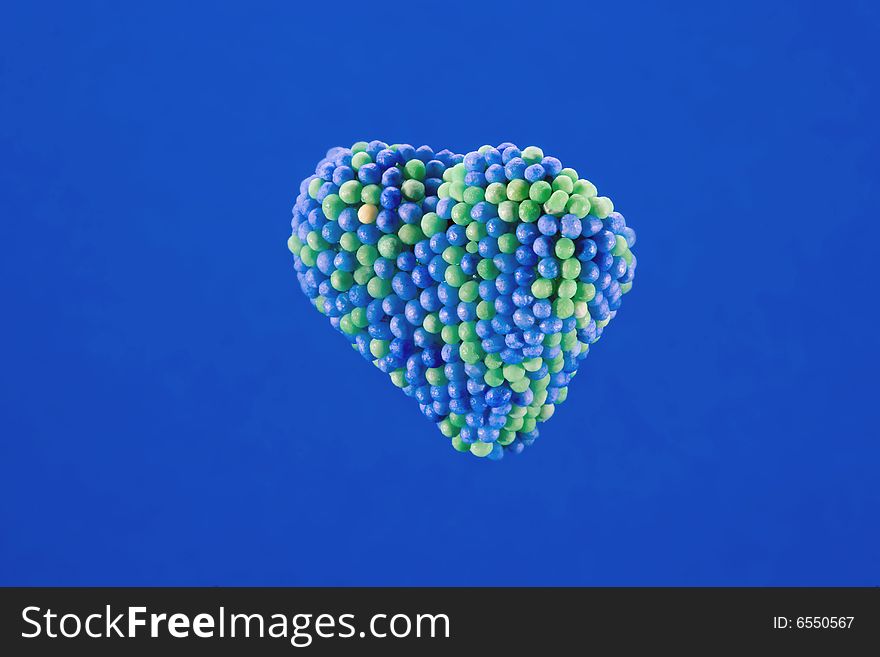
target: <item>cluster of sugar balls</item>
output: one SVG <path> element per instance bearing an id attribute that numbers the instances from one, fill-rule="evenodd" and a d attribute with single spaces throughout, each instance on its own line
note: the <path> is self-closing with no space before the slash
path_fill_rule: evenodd
<path id="1" fill-rule="evenodd" d="M 636 267 L 635 234 L 607 197 L 599 196 L 595 185 L 535 146 L 520 149 L 511 143 L 483 147 L 463 155 L 431 148 L 371 141 L 332 149 L 303 182 L 294 207 L 289 245 L 302 292 L 356 350 L 383 372 L 433 421 L 456 450 L 492 459 L 519 452 L 536 441 L 538 423 L 548 420 L 567 396 L 570 381 L 631 288 Z"/>

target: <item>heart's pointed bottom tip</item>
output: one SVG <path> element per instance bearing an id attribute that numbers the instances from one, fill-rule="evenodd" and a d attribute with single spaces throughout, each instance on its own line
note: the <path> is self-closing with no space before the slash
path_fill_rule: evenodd
<path id="1" fill-rule="evenodd" d="M 636 266 L 635 233 L 594 184 L 536 147 L 519 148 L 511 143 L 483 147 L 463 155 L 431 148 L 371 141 L 331 149 L 301 186 L 294 208 L 288 244 L 302 291 L 349 343 L 409 396 L 457 450 L 493 460 L 521 452 L 538 438 L 537 424 L 548 420 L 568 395 L 570 381 L 631 288 Z"/>

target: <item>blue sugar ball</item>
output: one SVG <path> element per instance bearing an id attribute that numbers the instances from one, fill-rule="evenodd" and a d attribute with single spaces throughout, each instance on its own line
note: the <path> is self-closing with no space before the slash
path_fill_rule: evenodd
<path id="1" fill-rule="evenodd" d="M 397 150 L 399 155 L 402 163 L 404 163 L 412 159 L 416 159 L 416 150 L 411 145 L 407 144 L 399 144 Z"/>
<path id="2" fill-rule="evenodd" d="M 420 264 L 427 264 L 436 255 L 435 251 L 431 248 L 430 240 L 421 240 L 414 245 L 413 250 L 415 257 Z"/>
<path id="3" fill-rule="evenodd" d="M 575 241 L 575 256 L 583 262 L 591 260 L 595 257 L 598 251 L 596 243 L 593 239 L 586 238 L 582 238 Z"/>
<path id="4" fill-rule="evenodd" d="M 317 165 L 315 172 L 318 177 L 326 181 L 330 181 L 336 166 L 332 161 L 324 160 Z"/>
<path id="5" fill-rule="evenodd" d="M 613 263 L 613 255 L 608 252 L 601 252 L 594 258 L 594 262 L 599 266 L 600 271 L 606 272 L 610 269 Z"/>
<path id="6" fill-rule="evenodd" d="M 551 237 L 542 235 L 533 242 L 532 247 L 536 254 L 541 257 L 548 257 L 554 254 L 554 242 Z"/>
<path id="7" fill-rule="evenodd" d="M 414 268 L 410 275 L 410 276 L 417 286 L 421 288 L 427 288 L 435 282 L 427 266 L 420 264 Z"/>
<path id="8" fill-rule="evenodd" d="M 477 266 L 481 258 L 476 254 L 467 253 L 463 257 L 459 265 L 464 273 L 468 275 L 473 275 L 477 273 Z"/>
<path id="9" fill-rule="evenodd" d="M 372 324 L 381 321 L 385 314 L 383 309 L 381 300 L 375 299 L 368 303 L 366 310 L 366 319 Z"/>
<path id="10" fill-rule="evenodd" d="M 385 280 L 389 280 L 396 274 L 396 267 L 394 261 L 379 256 L 374 262 L 373 267 L 374 271 L 379 278 Z"/>
<path id="11" fill-rule="evenodd" d="M 506 347 L 503 334 L 495 333 L 482 340 L 481 345 L 482 349 L 487 353 L 495 353 L 499 352 Z M 496 318 L 491 321 L 494 323 Z"/>
<path id="12" fill-rule="evenodd" d="M 443 162 L 437 159 L 432 159 L 426 163 L 426 172 L 425 174 L 426 178 L 441 178 L 446 168 Z"/>
<path id="13" fill-rule="evenodd" d="M 526 180 L 531 183 L 536 182 L 543 179 L 545 175 L 544 167 L 540 164 L 533 164 L 525 168 L 524 175 Z"/>
<path id="14" fill-rule="evenodd" d="M 436 195 L 440 187 L 443 183 L 442 179 L 438 178 L 427 178 L 424 182 L 426 198 L 423 201 L 423 210 L 427 212 L 435 210 L 437 200 Z"/>
<path id="15" fill-rule="evenodd" d="M 444 363 L 450 364 L 456 364 L 460 359 L 458 347 L 457 345 L 449 344 L 444 344 L 441 350 L 441 356 Z M 451 379 L 450 374 L 446 373 L 447 379 Z M 463 373 L 463 367 L 462 369 L 462 375 Z"/>
<path id="16" fill-rule="evenodd" d="M 383 150 L 388 149 L 388 144 L 382 141 L 378 140 L 373 140 L 368 143 L 366 151 L 371 157 L 375 160 L 376 155 Z"/>
<path id="17" fill-rule="evenodd" d="M 419 288 L 409 275 L 403 272 L 398 272 L 392 279 L 392 289 L 400 298 L 408 301 L 414 299 L 419 292 Z"/>
<path id="18" fill-rule="evenodd" d="M 505 364 L 517 364 L 521 363 L 524 359 L 522 353 L 514 349 L 506 348 L 500 352 L 500 356 L 502 360 Z"/>
<path id="19" fill-rule="evenodd" d="M 513 254 L 505 253 L 499 253 L 492 258 L 493 263 L 500 272 L 506 274 L 508 273 L 513 274 L 519 266 L 519 264 Z"/>
<path id="20" fill-rule="evenodd" d="M 372 298 L 368 293 L 366 285 L 353 285 L 348 292 L 349 298 L 356 307 L 366 307 Z"/>
<path id="21" fill-rule="evenodd" d="M 444 305 L 453 305 L 457 304 L 459 300 L 458 289 L 443 281 L 438 287 L 437 291 L 438 297 Z"/>
<path id="22" fill-rule="evenodd" d="M 563 167 L 560 160 L 551 156 L 546 156 L 540 160 L 547 176 L 556 177 L 561 171 Z"/>
<path id="23" fill-rule="evenodd" d="M 382 300 L 382 307 L 385 313 L 390 316 L 393 316 L 404 312 L 405 306 L 405 301 L 395 294 L 390 294 Z"/>
<path id="24" fill-rule="evenodd" d="M 524 308 L 518 308 L 513 314 L 513 320 L 516 326 L 524 330 L 529 328 L 535 324 L 535 316 L 528 310 Z"/>
<path id="25" fill-rule="evenodd" d="M 635 245 L 636 239 L 636 234 L 634 230 L 629 227 L 625 227 L 621 232 L 621 234 L 625 239 L 628 247 L 631 248 Z"/>
<path id="26" fill-rule="evenodd" d="M 486 389 L 487 385 L 484 383 L 475 379 L 469 379 L 466 384 L 466 389 L 467 393 L 471 396 L 475 396 L 480 394 Z M 470 409 L 470 404 L 468 399 L 467 409 Z"/>
<path id="27" fill-rule="evenodd" d="M 492 221 L 493 218 L 497 218 L 497 209 L 495 205 L 485 201 L 481 201 L 474 205 L 470 213 L 472 219 L 481 223 Z M 499 218 L 498 221 L 502 221 Z"/>
<path id="28" fill-rule="evenodd" d="M 486 230 L 489 236 L 497 238 L 506 233 L 508 229 L 508 224 L 496 216 L 487 220 L 486 223 Z M 486 204 L 492 207 L 491 204 Z"/>
<path id="29" fill-rule="evenodd" d="M 502 157 L 501 152 L 497 149 L 492 147 L 488 147 L 483 152 L 483 156 L 484 160 L 487 165 L 502 164 Z"/>
<path id="30" fill-rule="evenodd" d="M 445 168 L 451 166 L 453 153 L 447 149 L 443 149 L 435 154 L 435 158 L 443 164 Z"/>
<path id="31" fill-rule="evenodd" d="M 505 336 L 505 344 L 509 349 L 518 350 L 522 349 L 525 345 L 523 339 L 522 332 L 517 330 L 510 333 Z"/>
<path id="32" fill-rule="evenodd" d="M 381 182 L 384 187 L 401 187 L 403 180 L 403 175 L 400 169 L 394 167 L 388 169 L 383 172 Z"/>
<path id="33" fill-rule="evenodd" d="M 575 214 L 565 214 L 560 221 L 560 231 L 563 236 L 572 239 L 576 239 L 581 235 L 582 229 L 582 222 Z"/>
<path id="34" fill-rule="evenodd" d="M 509 273 L 502 273 L 497 276 L 495 280 L 495 286 L 500 295 L 510 295 L 517 289 L 518 285 L 514 275 Z"/>
<path id="35" fill-rule="evenodd" d="M 438 317 L 444 326 L 457 326 L 459 321 L 456 312 L 457 303 L 455 306 L 443 306 L 438 312 Z"/>
<path id="36" fill-rule="evenodd" d="M 377 228 L 384 234 L 395 234 L 400 227 L 401 222 L 396 212 L 392 210 L 383 210 L 377 214 L 376 224 Z"/>
<path id="37" fill-rule="evenodd" d="M 482 155 L 477 151 L 473 151 L 466 154 L 463 161 L 466 171 L 485 171 L 486 163 Z"/>
<path id="38" fill-rule="evenodd" d="M 534 303 L 535 298 L 531 293 L 530 289 L 525 287 L 517 287 L 512 293 L 512 298 L 514 305 L 518 308 L 530 307 L 532 303 Z"/>
<path id="39" fill-rule="evenodd" d="M 537 225 L 538 229 L 542 235 L 549 236 L 555 235 L 558 231 L 559 223 L 555 216 L 544 214 L 538 220 Z"/>
<path id="40" fill-rule="evenodd" d="M 553 257 L 545 257 L 537 265 L 538 272 L 542 278 L 555 279 L 559 274 L 559 262 Z"/>
<path id="41" fill-rule="evenodd" d="M 562 320 L 562 325 L 561 332 L 568 333 L 575 330 L 577 321 L 576 317 L 569 317 Z"/>
<path id="42" fill-rule="evenodd" d="M 523 179 L 527 163 L 519 157 L 515 157 L 506 162 L 505 167 L 505 172 L 506 178 L 510 181 L 517 179 Z"/>
<path id="43" fill-rule="evenodd" d="M 591 236 L 596 234 L 604 228 L 601 220 L 593 216 L 590 216 L 585 219 L 583 225 L 583 234 L 587 236 Z"/>
<path id="44" fill-rule="evenodd" d="M 467 395 L 465 377 L 461 380 L 450 380 L 447 386 L 447 391 L 450 399 L 459 399 L 466 394 Z M 446 346 L 452 346 L 451 344 Z"/>
<path id="45" fill-rule="evenodd" d="M 447 239 L 451 245 L 458 246 L 464 246 L 469 241 L 467 236 L 465 227 L 457 224 L 453 224 L 447 229 L 446 234 Z"/>
<path id="46" fill-rule="evenodd" d="M 503 336 L 514 330 L 514 326 L 511 317 L 499 314 L 494 317 L 491 321 L 493 328 L 498 335 Z"/>
<path id="47" fill-rule="evenodd" d="M 361 224 L 358 218 L 356 209 L 352 207 L 345 207 L 340 213 L 337 219 L 337 223 L 347 232 L 354 232 L 359 228 Z"/>
<path id="48" fill-rule="evenodd" d="M 378 243 L 378 241 L 382 234 L 375 224 L 363 224 L 357 229 L 356 234 L 358 238 L 363 244 L 374 245 Z"/>
<path id="49" fill-rule="evenodd" d="M 496 312 L 501 315 L 512 315 L 516 308 L 511 296 L 507 295 L 502 295 L 495 299 L 494 305 Z"/>
<path id="50" fill-rule="evenodd" d="M 499 294 L 497 290 L 496 285 L 492 280 L 483 280 L 478 285 L 478 293 L 481 299 L 488 301 L 493 301 Z"/>
<path id="51" fill-rule="evenodd" d="M 429 247 L 433 253 L 439 255 L 443 253 L 450 245 L 445 233 L 440 232 L 433 235 L 429 240 Z"/>
<path id="52" fill-rule="evenodd" d="M 430 347 L 423 350 L 421 354 L 422 361 L 426 367 L 434 368 L 439 366 L 443 363 L 440 349 L 434 347 Z"/>
<path id="53" fill-rule="evenodd" d="M 394 209 L 399 206 L 402 198 L 400 189 L 396 187 L 390 186 L 384 188 L 380 196 L 380 203 L 384 209 Z"/>
<path id="54" fill-rule="evenodd" d="M 594 239 L 596 243 L 598 250 L 604 254 L 613 250 L 616 244 L 616 235 L 607 229 L 601 229 L 596 235 Z"/>
<path id="55" fill-rule="evenodd" d="M 372 184 L 377 184 L 381 181 L 383 172 L 379 166 L 374 163 L 369 163 L 360 167 L 358 171 L 358 178 L 363 185 Z"/>
<path id="56" fill-rule="evenodd" d="M 523 333 L 523 339 L 526 344 L 530 346 L 537 346 L 541 345 L 545 336 L 538 328 L 532 327 L 524 330 Z"/>
<path id="57" fill-rule="evenodd" d="M 425 163 L 429 161 L 434 158 L 434 152 L 431 147 L 426 145 L 422 145 L 417 148 L 415 152 L 415 158 Z"/>
<path id="58" fill-rule="evenodd" d="M 352 154 L 349 148 L 339 148 L 335 155 L 333 159 L 333 163 L 336 167 L 343 166 L 351 166 Z"/>
<path id="59" fill-rule="evenodd" d="M 440 255 L 434 255 L 428 265 L 428 272 L 432 279 L 438 283 L 445 281 L 445 272 L 449 265 L 443 259 Z"/>
<path id="60" fill-rule="evenodd" d="M 435 341 L 434 336 L 423 328 L 417 327 L 413 333 L 413 340 L 415 345 L 424 349 L 433 345 Z"/>
<path id="61" fill-rule="evenodd" d="M 493 442 L 497 440 L 500 434 L 499 429 L 482 426 L 477 431 L 477 437 L 480 442 L 489 443 Z"/>
<path id="62" fill-rule="evenodd" d="M 609 273 L 614 280 L 621 278 L 625 274 L 627 270 L 627 264 L 623 257 L 618 256 L 614 257 L 612 266 L 609 270 Z"/>
<path id="63" fill-rule="evenodd" d="M 405 318 L 413 325 L 419 327 L 422 325 L 426 312 L 416 300 L 409 300 L 405 307 Z"/>
<path id="64" fill-rule="evenodd" d="M 485 180 L 489 183 L 503 183 L 507 181 L 505 170 L 501 164 L 493 163 L 488 167 L 484 173 Z"/>
<path id="65" fill-rule="evenodd" d="M 625 222 L 623 216 L 615 212 L 611 212 L 606 218 L 602 220 L 604 228 L 616 234 L 620 234 L 625 226 Z"/>
<path id="66" fill-rule="evenodd" d="M 368 327 L 368 331 L 372 339 L 389 340 L 394 336 L 390 329 L 390 324 L 387 322 L 378 322 L 380 323 L 373 324 Z"/>
<path id="67" fill-rule="evenodd" d="M 506 166 L 512 159 L 520 158 L 521 152 L 516 146 L 511 144 L 502 149 L 500 145 L 498 149 L 502 152 L 502 163 Z"/>
<path id="68" fill-rule="evenodd" d="M 437 288 L 435 287 L 429 287 L 422 291 L 419 296 L 419 303 L 426 311 L 431 312 L 438 310 L 443 306 L 439 298 Z"/>
<path id="69" fill-rule="evenodd" d="M 487 183 L 484 173 L 481 171 L 468 171 L 465 176 L 464 182 L 469 187 L 485 187 Z"/>
<path id="70" fill-rule="evenodd" d="M 514 273 L 515 280 L 518 286 L 530 287 L 531 285 L 537 278 L 533 265 L 527 266 L 520 266 Z M 538 259 L 535 254 L 534 261 L 535 263 Z"/>
<path id="71" fill-rule="evenodd" d="M 456 310 L 458 318 L 463 322 L 475 321 L 477 318 L 476 308 L 478 304 L 471 302 L 460 302 L 458 305 Z"/>
<path id="72" fill-rule="evenodd" d="M 482 238 L 478 243 L 478 253 L 483 258 L 490 259 L 499 253 L 498 243 L 496 239 L 488 236 Z"/>
<path id="73" fill-rule="evenodd" d="M 353 180 L 355 176 L 354 170 L 348 166 L 337 166 L 334 170 L 332 176 L 332 181 L 335 185 L 340 186 L 345 182 Z"/>
<path id="74" fill-rule="evenodd" d="M 324 274 L 329 276 L 335 269 L 333 262 L 334 258 L 334 252 L 330 250 L 326 250 L 320 252 L 317 256 L 316 261 L 316 265 L 319 271 Z"/>
<path id="75" fill-rule="evenodd" d="M 408 321 L 403 314 L 393 316 L 389 324 L 392 334 L 401 340 L 406 341 L 409 345 L 414 330 L 413 326 Z"/>
<path id="76" fill-rule="evenodd" d="M 450 220 L 452 215 L 452 209 L 457 202 L 451 196 L 438 201 L 436 208 L 436 212 L 441 219 Z"/>
<path id="77" fill-rule="evenodd" d="M 493 411 L 490 415 L 487 422 L 488 426 L 494 429 L 500 429 L 504 427 L 507 421 L 506 416 L 499 413 L 495 413 L 493 408 Z"/>
<path id="78" fill-rule="evenodd" d="M 601 269 L 597 280 L 594 285 L 601 291 L 607 289 L 611 282 L 611 275 L 606 271 L 601 271 Z"/>
<path id="79" fill-rule="evenodd" d="M 398 213 L 401 219 L 404 223 L 411 224 L 417 223 L 422 219 L 423 213 L 420 207 L 414 203 L 408 202 L 404 202 L 398 208 Z"/>
<path id="80" fill-rule="evenodd" d="M 516 249 L 514 254 L 518 263 L 524 267 L 531 267 L 538 263 L 539 258 L 530 246 L 526 245 L 522 245 Z"/>
<path id="81" fill-rule="evenodd" d="M 486 338 L 492 335 L 494 331 L 489 320 L 480 319 L 476 322 L 475 326 L 475 330 L 478 336 L 481 340 Z"/>
<path id="82" fill-rule="evenodd" d="M 345 231 L 336 221 L 326 222 L 321 231 L 322 237 L 331 244 L 337 244 Z"/>
<path id="83" fill-rule="evenodd" d="M 316 200 L 320 203 L 330 194 L 336 194 L 338 191 L 338 187 L 331 182 L 325 182 L 320 188 L 316 196 Z"/>

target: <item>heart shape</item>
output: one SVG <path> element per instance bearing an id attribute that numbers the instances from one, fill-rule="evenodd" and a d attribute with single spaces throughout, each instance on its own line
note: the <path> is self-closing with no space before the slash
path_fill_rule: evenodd
<path id="1" fill-rule="evenodd" d="M 620 307 L 622 296 L 631 289 L 637 261 L 631 251 L 636 235 L 606 197 L 598 196 L 596 186 L 536 147 L 518 148 L 512 143 L 483 147 L 466 155 L 374 141 L 331 149 L 301 186 L 293 211 L 292 230 L 288 243 L 303 292 L 360 354 L 389 376 L 451 440 L 454 449 L 495 460 L 508 452 L 519 453 L 538 437 L 537 423 L 548 420 L 568 394 L 568 385 L 579 365 Z"/>

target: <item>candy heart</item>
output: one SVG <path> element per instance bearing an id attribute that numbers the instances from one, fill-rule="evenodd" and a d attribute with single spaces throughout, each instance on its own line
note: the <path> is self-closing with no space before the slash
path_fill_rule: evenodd
<path id="1" fill-rule="evenodd" d="M 596 186 L 536 147 L 518 148 L 510 142 L 464 154 L 372 141 L 331 149 L 301 186 L 293 211 L 292 234 L 288 242 L 302 291 L 359 353 L 385 373 L 407 395 L 416 399 L 424 415 L 434 422 L 457 450 L 497 460 L 506 452 L 519 453 L 538 437 L 537 423 L 547 421 L 568 395 L 568 384 L 632 286 L 637 261 L 631 250 L 636 237 L 607 197 L 598 196 Z"/>

